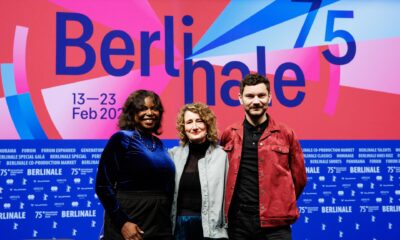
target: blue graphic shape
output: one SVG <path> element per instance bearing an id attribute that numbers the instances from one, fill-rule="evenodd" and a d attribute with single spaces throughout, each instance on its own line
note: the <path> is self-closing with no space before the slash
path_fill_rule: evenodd
<path id="1" fill-rule="evenodd" d="M 1 70 L 2 82 L 5 96 L 8 97 L 8 96 L 12 96 L 17 94 L 16 87 L 14 79 L 15 79 L 14 75 L 14 71 L 13 64 L 1 64 Z"/>
<path id="2" fill-rule="evenodd" d="M 228 29 L 231 29 L 245 20 L 270 4 L 276 0 L 257 1 L 253 1 L 249 5 L 248 1 L 238 0 L 234 0 L 230 2 L 220 14 L 218 18 L 210 27 L 207 31 L 197 43 L 195 47 L 193 48 L 193 52 L 196 52 L 215 39 Z"/>
<path id="3" fill-rule="evenodd" d="M 47 137 L 41 126 L 39 121 L 34 110 L 34 109 L 29 92 L 24 94 L 7 97 L 6 100 L 10 113 L 11 117 L 13 121 L 17 131 L 21 139 L 47 139 Z"/>
<path id="4" fill-rule="evenodd" d="M 324 39 L 329 11 L 354 11 L 354 18 L 350 19 L 337 19 L 335 22 L 334 30 L 344 30 L 349 32 L 354 38 L 356 42 L 400 37 L 400 29 L 397 23 L 400 23 L 400 1 L 383 0 L 381 1 L 369 1 L 364 4 L 358 4 L 353 1 L 340 1 L 331 6 L 323 11 L 319 11 L 317 16 L 311 29 L 304 47 L 323 45 L 341 44 L 346 42 L 342 39 L 336 39 L 333 41 L 325 41 Z"/>
<path id="5" fill-rule="evenodd" d="M 16 129 L 21 139 L 47 139 L 47 137 L 41 126 L 34 109 L 34 107 L 29 93 L 17 94 L 16 88 L 13 68 L 13 64 L 1 64 L 2 80 L 6 102 L 13 122 Z"/>
<path id="6" fill-rule="evenodd" d="M 400 16 L 398 13 L 400 9 L 400 1 L 388 1 L 368 2 L 368 4 L 362 5 L 356 4 L 352 1 L 340 1 L 325 7 L 320 7 L 305 41 L 303 47 L 312 47 L 330 45 L 345 44 L 344 39 L 336 38 L 331 41 L 325 41 L 326 28 L 329 11 L 341 11 L 345 10 L 354 12 L 354 18 L 350 19 L 337 19 L 335 22 L 334 30 L 344 30 L 349 32 L 354 38 L 356 42 L 392 38 L 398 38 L 400 35 L 400 30 L 395 23 L 400 22 Z M 266 46 L 266 52 L 292 49 L 307 18 L 308 14 L 304 14 L 280 24 L 267 28 L 254 34 L 249 35 L 197 55 L 191 58 L 196 61 L 201 59 L 212 60 L 207 58 L 215 56 L 228 56 L 233 54 L 232 49 L 235 49 L 234 54 L 254 53 L 257 46 Z M 301 3 L 311 8 L 311 3 Z M 379 17 L 371 18 L 371 15 L 379 15 Z M 224 33 L 223 29 L 219 29 L 219 32 Z"/>
<path id="7" fill-rule="evenodd" d="M 294 44 L 304 23 L 305 17 L 307 16 L 303 15 L 296 18 L 287 21 L 278 25 L 265 29 L 254 34 L 249 35 L 235 41 L 226 44 L 192 57 L 193 60 L 204 59 L 211 62 L 213 61 L 210 57 L 219 56 L 217 57 L 225 56 L 229 56 L 233 54 L 237 55 L 240 54 L 247 54 L 249 53 L 254 54 L 258 46 L 265 46 L 266 53 L 273 51 L 282 50 L 293 49 Z M 266 58 L 267 66 L 269 60 L 267 54 L 267 60 Z M 322 34 L 321 41 L 324 39 Z"/>
<path id="8" fill-rule="evenodd" d="M 220 29 L 223 34 L 194 53 L 193 55 L 197 55 L 241 38 L 271 27 L 280 24 L 289 20 L 297 17 L 309 12 L 311 3 L 308 4 L 303 2 L 294 2 L 290 0 L 282 0 L 280 1 L 276 1 L 265 7 L 258 12 L 226 32 L 222 30 L 226 29 Z M 327 0 L 321 3 L 321 7 L 331 4 L 339 0 Z M 291 10 L 283 13 L 282 9 L 288 9 Z M 242 9 L 236 9 L 236 12 L 240 12 Z"/>
<path id="9" fill-rule="evenodd" d="M 316 17 L 318 11 L 320 7 L 321 3 L 322 0 L 315 0 L 317 1 L 313 1 L 309 12 L 307 15 L 306 19 L 303 26 L 301 30 L 298 38 L 296 41 L 294 48 L 300 48 L 304 46 L 306 40 L 314 21 Z M 310 1 L 312 0 L 292 0 L 294 1 L 305 2 Z"/>
<path id="10" fill-rule="evenodd" d="M 18 95 L 13 95 L 15 96 L 6 97 L 6 100 L 10 113 L 12 119 L 15 127 L 21 139 L 34 139 L 32 132 L 29 127 L 25 120 L 26 120 L 23 116 L 23 111 L 20 104 Z"/>

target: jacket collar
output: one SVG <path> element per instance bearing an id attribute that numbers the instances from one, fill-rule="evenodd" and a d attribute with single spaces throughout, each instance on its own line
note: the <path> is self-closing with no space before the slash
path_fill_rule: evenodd
<path id="1" fill-rule="evenodd" d="M 260 141 L 261 141 L 271 135 L 272 132 L 279 131 L 280 129 L 276 121 L 271 116 L 267 114 L 268 120 L 269 122 L 267 127 L 262 135 L 259 140 Z"/>
<path id="2" fill-rule="evenodd" d="M 189 145 L 188 143 L 182 146 L 181 144 L 182 150 L 184 155 L 182 156 L 184 159 L 188 159 L 187 158 L 189 154 Z M 209 155 L 209 154 L 217 147 L 213 145 L 215 144 L 211 144 L 211 142 L 206 151 L 205 157 Z"/>
<path id="3" fill-rule="evenodd" d="M 264 132 L 263 133 L 260 139 L 260 141 L 269 136 L 272 132 L 279 131 L 280 129 L 278 126 L 277 122 L 268 114 L 267 113 L 268 122 L 269 120 L 268 125 Z M 235 132 L 239 135 L 240 139 L 243 139 L 243 134 L 244 130 L 243 127 L 243 122 L 240 122 L 233 124 L 231 127 L 232 130 L 237 131 Z"/>

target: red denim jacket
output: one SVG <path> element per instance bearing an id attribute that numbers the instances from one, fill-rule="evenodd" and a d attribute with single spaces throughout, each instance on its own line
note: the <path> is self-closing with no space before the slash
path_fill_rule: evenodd
<path id="1" fill-rule="evenodd" d="M 268 126 L 263 133 L 258 143 L 258 157 L 259 199 L 260 219 L 261 227 L 275 227 L 294 223 L 299 218 L 299 212 L 296 203 L 296 201 L 304 189 L 307 180 L 303 153 L 300 145 L 293 131 L 283 124 L 276 121 L 268 115 Z M 228 154 L 229 166 L 225 199 L 225 213 L 228 214 L 234 191 L 241 159 L 243 140 L 243 123 L 237 123 L 228 127 L 223 133 L 221 137 L 221 145 Z"/>

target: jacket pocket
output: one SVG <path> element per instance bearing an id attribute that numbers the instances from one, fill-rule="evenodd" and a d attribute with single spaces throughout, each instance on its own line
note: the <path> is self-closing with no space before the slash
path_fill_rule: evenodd
<path id="1" fill-rule="evenodd" d="M 276 145 L 272 145 L 271 148 L 273 151 L 281 154 L 288 154 L 289 152 L 289 148 L 288 146 Z"/>
<path id="2" fill-rule="evenodd" d="M 272 145 L 271 148 L 272 151 L 270 152 L 272 153 L 271 160 L 272 158 L 274 163 L 275 162 L 277 168 L 282 170 L 286 172 L 289 168 L 289 147 L 284 145 Z"/>

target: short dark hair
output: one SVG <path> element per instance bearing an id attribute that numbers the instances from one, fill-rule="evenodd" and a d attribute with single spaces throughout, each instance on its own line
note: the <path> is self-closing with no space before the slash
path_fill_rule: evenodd
<path id="1" fill-rule="evenodd" d="M 150 97 L 153 101 L 154 105 L 154 109 L 158 110 L 160 115 L 159 116 L 159 120 L 151 131 L 157 135 L 161 134 L 161 125 L 164 109 L 160 98 L 155 92 L 147 90 L 137 90 L 129 95 L 125 102 L 123 106 L 122 111 L 119 117 L 118 125 L 119 129 L 124 130 L 134 130 L 138 123 L 135 120 L 135 115 L 144 109 L 145 101 L 145 97 Z"/>
<path id="2" fill-rule="evenodd" d="M 268 79 L 268 78 L 256 73 L 252 74 L 250 74 L 246 75 L 242 81 L 240 83 L 240 94 L 243 94 L 244 88 L 246 86 L 252 86 L 257 85 L 261 83 L 265 84 L 269 94 L 270 92 L 270 83 Z"/>

